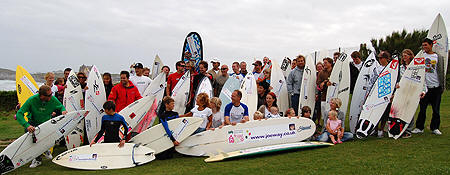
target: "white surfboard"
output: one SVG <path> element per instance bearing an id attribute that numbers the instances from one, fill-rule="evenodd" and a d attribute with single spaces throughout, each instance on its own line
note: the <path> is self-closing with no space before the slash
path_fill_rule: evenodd
<path id="1" fill-rule="evenodd" d="M 236 77 L 238 76 L 234 75 L 229 77 L 222 88 L 219 98 L 221 100 L 222 104 L 220 110 L 220 111 L 224 112 L 224 109 L 227 104 L 231 103 L 231 95 L 234 90 L 239 90 L 240 88 L 240 80 Z"/>
<path id="2" fill-rule="evenodd" d="M 84 101 L 81 86 L 77 77 L 73 70 L 69 72 L 69 74 L 66 85 L 67 85 L 67 87 L 64 91 L 63 105 L 65 106 L 67 112 L 70 112 L 84 109 Z M 70 131 L 70 134 L 66 136 L 65 140 L 67 149 L 69 149 L 74 148 L 79 146 L 83 143 L 84 129 L 84 118 L 73 131 Z"/>
<path id="3" fill-rule="evenodd" d="M 62 115 L 49 120 L 36 127 L 34 134 L 36 141 L 33 141 L 33 134 L 28 132 L 24 134 L 6 147 L 0 154 L 0 174 L 3 174 L 7 172 L 11 171 L 24 165 L 31 161 L 52 147 L 57 143 L 64 139 L 89 112 L 85 111 L 73 111 L 75 112 L 70 112 L 65 115 Z"/>
<path id="4" fill-rule="evenodd" d="M 175 103 L 174 109 L 173 111 L 177 112 L 180 114 L 184 114 L 186 109 L 187 101 L 188 103 L 190 84 L 190 74 L 188 70 L 182 77 L 181 77 L 175 86 L 172 91 L 172 98 L 174 99 Z"/>
<path id="5" fill-rule="evenodd" d="M 174 146 L 173 143 L 168 136 L 162 124 L 157 124 L 159 125 L 154 126 L 139 134 L 132 138 L 129 142 L 132 143 L 140 144 L 144 146 L 148 147 L 154 150 L 156 154 L 160 153 Z M 171 120 L 167 122 L 170 129 L 174 138 L 180 143 L 192 134 L 197 129 L 198 129 L 203 121 L 203 119 L 196 117 L 182 117 L 184 118 L 179 118 Z"/>
<path id="6" fill-rule="evenodd" d="M 213 97 L 213 90 L 211 82 L 209 78 L 205 77 L 200 80 L 200 83 L 197 88 L 195 95 L 195 99 L 197 98 L 198 94 L 202 93 L 206 93 L 210 99 L 211 98 Z M 196 104 L 196 100 L 194 100 L 194 107 Z"/>
<path id="7" fill-rule="evenodd" d="M 160 73 L 161 72 L 161 68 L 164 66 L 162 61 L 158 55 L 156 55 L 155 58 L 152 69 L 151 78 L 152 80 L 156 78 Z"/>
<path id="8" fill-rule="evenodd" d="M 444 57 L 444 68 L 445 72 L 447 72 L 448 62 L 448 52 L 449 48 L 448 43 L 448 36 L 443 18 L 440 14 L 438 14 L 430 28 L 428 32 L 427 38 L 433 40 L 433 46 L 432 50 L 438 54 L 439 55 Z"/>
<path id="9" fill-rule="evenodd" d="M 334 98 L 339 98 L 342 102 L 342 106 L 338 109 L 341 111 L 346 115 L 349 97 L 350 85 L 350 75 L 349 58 L 346 53 L 342 52 L 334 65 L 333 69 L 330 76 L 330 81 L 333 85 L 329 86 L 328 85 L 326 101 L 329 104 L 331 99 Z M 327 104 L 325 110 L 328 111 L 330 110 L 330 105 L 328 105 Z M 344 116 L 344 120 L 345 122 L 345 118 Z"/>
<path id="10" fill-rule="evenodd" d="M 301 113 L 301 109 L 305 106 L 306 106 L 310 107 L 312 112 L 314 111 L 315 105 L 315 101 L 316 81 L 317 76 L 316 73 L 316 68 L 314 64 L 314 59 L 308 55 L 307 55 L 305 59 L 306 64 L 305 65 L 303 75 L 302 83 L 300 91 L 300 96 L 298 109 L 299 113 Z"/>
<path id="11" fill-rule="evenodd" d="M 155 159 L 154 152 L 153 150 L 147 147 L 138 145 L 138 144 L 125 143 L 123 147 L 119 148 L 117 143 L 104 143 L 102 144 L 95 144 L 91 147 L 88 145 L 68 150 L 55 157 L 52 161 L 56 164 L 66 167 L 75 169 L 90 170 L 103 170 L 116 169 L 129 168 L 145 164 Z"/>
<path id="12" fill-rule="evenodd" d="M 364 62 L 357 79 L 355 84 L 355 88 L 353 93 L 350 107 L 349 120 L 349 126 L 350 130 L 354 135 L 356 132 L 356 124 L 359 118 L 362 108 L 367 97 L 371 89 L 379 74 L 377 71 L 377 67 L 380 67 L 373 51 L 369 56 Z"/>
<path id="13" fill-rule="evenodd" d="M 145 90 L 142 95 L 143 97 L 148 96 L 154 96 L 160 101 L 161 101 L 164 95 L 165 89 L 167 85 L 166 78 L 166 74 L 159 74 L 150 84 Z"/>
<path id="14" fill-rule="evenodd" d="M 144 117 L 147 113 L 153 103 L 153 102 L 155 98 L 154 96 L 146 96 L 130 104 L 119 112 L 119 114 L 123 116 L 129 128 L 128 133 L 130 133 L 132 129 L 138 125 L 138 124 Z"/>
<path id="15" fill-rule="evenodd" d="M 319 147 L 331 146 L 334 144 L 323 142 L 295 142 L 293 143 L 289 143 L 274 145 L 259 147 L 246 149 L 227 153 L 220 153 L 217 155 L 212 156 L 204 160 L 206 162 L 214 162 L 232 159 L 235 158 L 245 157 L 259 155 L 272 153 L 277 152 L 294 150 Z"/>
<path id="16" fill-rule="evenodd" d="M 256 81 L 252 73 L 248 73 L 244 78 L 244 79 L 241 85 L 240 90 L 242 94 L 242 97 L 240 102 L 245 104 L 248 108 L 249 116 L 250 120 L 253 120 L 253 115 L 255 111 L 256 113 L 257 107 L 257 102 L 258 98 L 257 93 L 257 88 Z"/>
<path id="17" fill-rule="evenodd" d="M 102 76 L 96 66 L 94 65 L 91 70 L 88 78 L 87 83 L 88 88 L 85 93 L 85 110 L 90 111 L 90 112 L 85 118 L 85 126 L 87 134 L 87 140 L 93 140 L 95 136 L 101 128 L 101 124 L 103 115 L 105 115 L 103 105 L 106 101 L 106 95 L 105 88 L 103 83 Z"/>
<path id="18" fill-rule="evenodd" d="M 256 120 L 238 124 L 234 126 L 228 125 L 220 129 L 216 128 L 214 131 L 210 130 L 199 133 L 191 136 L 182 142 L 176 148 L 177 151 L 182 154 L 194 156 L 207 156 L 216 155 L 222 152 L 229 152 L 258 147 L 285 143 L 298 142 L 306 139 L 312 136 L 315 130 L 315 125 L 312 120 L 304 118 L 291 118 L 284 117 L 280 118 L 275 118 L 264 120 Z"/>
<path id="19" fill-rule="evenodd" d="M 274 92 L 277 98 L 277 103 L 279 110 L 279 112 L 280 116 L 284 116 L 284 115 L 286 111 L 289 107 L 288 91 L 287 90 L 286 80 L 283 74 L 283 72 L 281 68 L 275 60 L 272 61 L 272 66 L 270 82 L 270 86 L 272 86 L 273 87 L 272 92 Z"/>
<path id="20" fill-rule="evenodd" d="M 379 75 L 375 83 L 370 91 L 368 96 L 362 108 L 361 114 L 359 119 L 356 125 L 356 133 L 358 138 L 362 138 L 366 137 L 374 130 L 386 108 L 389 103 L 397 81 L 398 72 L 399 68 L 399 62 L 396 56 L 394 56 L 392 61 L 387 65 Z"/>
<path id="21" fill-rule="evenodd" d="M 408 127 L 415 113 L 419 103 L 420 99 L 420 94 L 423 90 L 423 85 L 425 81 L 425 60 L 423 57 L 423 51 L 420 51 L 407 67 L 399 83 L 399 88 L 396 90 L 389 115 L 388 123 L 389 125 L 389 137 L 392 137 L 397 140 Z"/>

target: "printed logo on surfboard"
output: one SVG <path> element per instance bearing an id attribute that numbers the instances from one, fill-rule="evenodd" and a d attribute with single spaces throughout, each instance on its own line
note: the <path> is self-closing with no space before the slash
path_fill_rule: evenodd
<path id="1" fill-rule="evenodd" d="M 419 57 L 421 58 L 414 58 L 414 65 L 421 65 L 425 64 L 425 60 L 424 57 Z"/>
<path id="2" fill-rule="evenodd" d="M 269 140 L 275 140 L 295 137 L 299 132 L 306 130 L 311 129 L 311 127 L 304 127 L 300 126 L 296 127 L 294 123 L 286 125 L 275 125 L 262 127 L 258 127 L 243 129 L 232 130 L 228 131 L 227 138 L 227 144 L 238 144 L 250 142 Z"/>

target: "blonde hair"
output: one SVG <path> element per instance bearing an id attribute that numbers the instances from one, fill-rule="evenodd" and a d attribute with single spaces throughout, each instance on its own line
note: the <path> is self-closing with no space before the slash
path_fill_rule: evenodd
<path id="1" fill-rule="evenodd" d="M 218 111 L 219 111 L 221 107 L 222 103 L 220 99 L 221 98 L 216 97 L 212 97 L 214 98 L 211 98 L 210 103 L 211 103 L 215 104 L 217 112 Z"/>
<path id="2" fill-rule="evenodd" d="M 292 111 L 294 114 L 295 117 L 295 110 L 293 108 L 288 108 L 290 109 L 287 109 L 285 114 L 286 118 Z"/>
<path id="3" fill-rule="evenodd" d="M 264 116 L 260 111 L 256 111 L 254 114 L 254 120 L 262 119 Z"/>
<path id="4" fill-rule="evenodd" d="M 45 74 L 44 79 L 47 80 L 48 80 L 49 77 L 52 76 L 54 77 L 55 76 L 54 73 L 50 72 L 49 72 Z"/>
<path id="5" fill-rule="evenodd" d="M 339 108 L 342 106 L 342 101 L 338 98 L 333 98 L 329 101 L 332 103 L 336 104 L 338 109 Z"/>
<path id="6" fill-rule="evenodd" d="M 201 106 L 199 105 L 201 104 L 203 107 L 207 107 L 205 106 L 209 105 L 209 95 L 205 93 L 201 93 L 197 95 L 197 99 L 199 99 L 199 102 L 200 104 L 197 104 L 197 105 Z"/>

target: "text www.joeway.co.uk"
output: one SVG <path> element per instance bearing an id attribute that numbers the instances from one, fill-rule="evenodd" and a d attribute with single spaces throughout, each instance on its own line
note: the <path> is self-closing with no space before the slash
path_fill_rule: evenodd
<path id="1" fill-rule="evenodd" d="M 279 137 L 280 139 L 285 136 L 294 135 L 296 134 L 295 131 L 290 131 L 288 132 L 280 133 L 268 134 L 256 136 L 251 136 L 250 138 L 251 140 L 266 139 L 274 138 Z"/>

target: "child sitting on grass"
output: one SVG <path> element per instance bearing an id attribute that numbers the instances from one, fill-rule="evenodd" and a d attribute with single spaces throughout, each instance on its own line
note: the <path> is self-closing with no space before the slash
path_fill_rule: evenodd
<path id="1" fill-rule="evenodd" d="M 337 117 L 338 113 L 336 111 L 332 110 L 328 113 L 327 125 L 326 127 L 327 131 L 331 134 L 329 136 L 333 144 L 342 143 L 341 138 L 343 137 L 344 129 L 341 125 L 342 121 L 337 119 Z M 337 137 L 337 142 L 336 140 Z"/>

